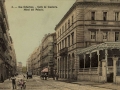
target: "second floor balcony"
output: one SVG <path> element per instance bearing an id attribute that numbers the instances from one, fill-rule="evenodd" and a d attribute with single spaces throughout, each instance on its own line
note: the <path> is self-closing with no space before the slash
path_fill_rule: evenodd
<path id="1" fill-rule="evenodd" d="M 68 52 L 68 47 L 66 47 L 60 50 L 60 56 L 66 55 Z"/>

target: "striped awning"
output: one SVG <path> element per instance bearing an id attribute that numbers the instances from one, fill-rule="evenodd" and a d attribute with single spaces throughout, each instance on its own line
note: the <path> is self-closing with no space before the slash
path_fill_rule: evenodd
<path id="1" fill-rule="evenodd" d="M 48 72 L 48 68 L 44 68 L 41 72 Z"/>

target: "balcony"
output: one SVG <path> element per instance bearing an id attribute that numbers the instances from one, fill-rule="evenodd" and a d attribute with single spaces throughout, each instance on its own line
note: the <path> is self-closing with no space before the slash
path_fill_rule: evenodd
<path id="1" fill-rule="evenodd" d="M 66 47 L 60 50 L 60 56 L 67 55 L 68 51 L 68 47 Z"/>
<path id="2" fill-rule="evenodd" d="M 96 21 L 91 21 L 91 24 L 96 24 Z"/>
<path id="3" fill-rule="evenodd" d="M 3 33 L 0 33 L 0 43 L 4 51 L 7 49 L 6 43 L 4 38 Z"/>
<path id="4" fill-rule="evenodd" d="M 120 24 L 120 21 L 110 20 L 105 21 L 101 20 L 97 20 L 93 21 L 89 20 L 84 21 L 84 24 L 87 25 L 96 25 L 94 26 L 98 25 L 96 26 L 101 25 L 106 26 L 104 25 L 111 26 L 118 26 L 119 28 Z M 78 26 L 79 24 L 83 25 L 83 21 L 78 21 Z"/>
<path id="5" fill-rule="evenodd" d="M 3 15 L 0 11 L 0 23 L 1 23 L 3 19 Z"/>
<path id="6" fill-rule="evenodd" d="M 6 33 L 6 29 L 9 27 L 7 27 L 7 23 L 5 19 L 6 18 L 4 18 L 2 13 L 0 13 L 0 21 L 1 27 L 4 33 Z"/>

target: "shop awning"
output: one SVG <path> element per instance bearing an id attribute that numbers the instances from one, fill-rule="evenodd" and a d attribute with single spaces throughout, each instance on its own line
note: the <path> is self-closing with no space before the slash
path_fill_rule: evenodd
<path id="1" fill-rule="evenodd" d="M 48 72 L 48 68 L 44 68 L 41 72 Z"/>

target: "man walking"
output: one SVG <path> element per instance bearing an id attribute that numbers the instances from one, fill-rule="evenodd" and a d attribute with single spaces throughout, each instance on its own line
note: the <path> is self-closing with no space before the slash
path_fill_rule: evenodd
<path id="1" fill-rule="evenodd" d="M 13 89 L 16 89 L 16 77 L 15 79 L 14 74 L 11 78 L 12 82 L 12 85 Z"/>

